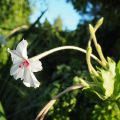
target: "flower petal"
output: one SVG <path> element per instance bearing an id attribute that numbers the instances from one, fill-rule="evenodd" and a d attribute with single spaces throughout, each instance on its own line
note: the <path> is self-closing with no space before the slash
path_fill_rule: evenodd
<path id="1" fill-rule="evenodd" d="M 32 72 L 37 72 L 42 70 L 43 68 L 42 69 L 42 64 L 39 60 L 37 61 L 30 61 L 31 69 Z"/>
<path id="2" fill-rule="evenodd" d="M 18 68 L 19 64 L 15 64 L 11 67 L 10 71 L 10 75 L 13 75 L 17 73 L 19 66 Z"/>
<path id="3" fill-rule="evenodd" d="M 24 75 L 23 77 L 24 73 L 24 68 L 18 68 L 16 74 L 13 75 L 14 79 L 16 79 L 16 80 L 20 78 L 22 79 L 20 80 L 24 79 Z"/>
<path id="4" fill-rule="evenodd" d="M 24 80 L 23 81 L 24 85 L 26 85 L 28 87 L 32 87 L 36 88 L 39 87 L 40 83 L 36 78 L 35 76 L 29 69 L 25 68 L 24 75 Z"/>
<path id="5" fill-rule="evenodd" d="M 16 49 L 25 59 L 29 58 L 27 56 L 27 45 L 28 45 L 27 41 L 23 39 L 17 46 Z"/>
<path id="6" fill-rule="evenodd" d="M 15 64 L 22 62 L 23 58 L 21 58 L 20 54 L 15 50 L 10 50 L 8 47 L 8 51 L 11 55 L 11 57 L 14 65 Z"/>

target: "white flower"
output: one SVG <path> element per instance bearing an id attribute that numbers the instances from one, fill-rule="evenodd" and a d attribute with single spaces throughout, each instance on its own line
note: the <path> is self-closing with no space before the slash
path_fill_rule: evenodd
<path id="1" fill-rule="evenodd" d="M 37 72 L 42 70 L 42 64 L 39 60 L 35 61 L 33 61 L 29 59 L 28 60 L 27 51 L 27 46 L 28 44 L 26 40 L 23 40 L 17 45 L 16 50 L 12 50 L 8 49 L 8 51 L 11 55 L 12 60 L 13 62 L 13 66 L 11 67 L 10 74 L 11 75 L 16 79 L 22 78 L 20 79 L 23 80 L 24 85 L 26 85 L 28 87 L 32 87 L 36 88 L 39 87 L 40 84 L 39 81 L 38 81 L 33 73 L 33 72 Z"/>

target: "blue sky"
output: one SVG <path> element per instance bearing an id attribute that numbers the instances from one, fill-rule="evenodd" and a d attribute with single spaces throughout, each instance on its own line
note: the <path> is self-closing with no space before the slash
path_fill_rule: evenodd
<path id="1" fill-rule="evenodd" d="M 43 9 L 48 8 L 48 10 L 44 15 L 40 21 L 41 22 L 45 22 L 43 21 L 47 18 L 52 25 L 54 21 L 58 16 L 61 16 L 63 23 L 63 29 L 72 30 L 76 29 L 77 25 L 78 24 L 80 19 L 80 15 L 76 12 L 71 4 L 72 3 L 66 3 L 65 0 L 40 0 L 40 1 L 38 0 L 34 5 L 31 5 L 32 7 L 33 12 L 31 16 L 30 17 L 30 21 L 33 22 L 35 21 L 40 14 L 42 10 L 45 10 Z M 33 0 L 29 0 L 31 1 Z M 32 4 L 32 2 L 30 3 Z"/>

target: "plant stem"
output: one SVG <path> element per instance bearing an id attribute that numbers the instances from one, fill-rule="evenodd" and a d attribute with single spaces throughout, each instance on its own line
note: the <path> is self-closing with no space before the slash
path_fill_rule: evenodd
<path id="1" fill-rule="evenodd" d="M 82 84 L 76 84 L 78 85 L 74 85 L 67 88 L 63 91 L 57 95 L 52 98 L 54 99 L 58 99 L 59 98 L 66 93 L 70 91 L 84 87 Z"/>
<path id="2" fill-rule="evenodd" d="M 52 100 L 50 100 L 38 114 L 35 120 L 43 120 L 45 116 L 51 107 L 53 106 L 57 99 L 64 95 L 64 94 L 73 90 L 78 89 L 85 87 L 83 84 L 76 84 L 78 85 L 74 85 L 67 88 L 63 91 L 57 95 L 52 98 Z"/>
<path id="3" fill-rule="evenodd" d="M 95 31 L 92 25 L 89 25 L 89 29 L 91 36 L 93 40 L 93 42 L 97 51 L 98 54 L 101 60 L 102 66 L 104 66 L 104 68 L 107 64 L 107 62 L 103 54 L 101 46 L 97 43 L 97 39 L 95 33 Z M 88 42 L 89 44 L 88 43 L 89 47 L 91 42 Z"/>

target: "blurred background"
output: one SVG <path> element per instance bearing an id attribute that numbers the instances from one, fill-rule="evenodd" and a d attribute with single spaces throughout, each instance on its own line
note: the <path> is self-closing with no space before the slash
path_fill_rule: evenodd
<path id="1" fill-rule="evenodd" d="M 109 56 L 113 58 L 117 62 L 120 57 L 120 22 L 120 0 L 107 0 L 109 1 L 101 0 L 0 0 L 0 120 L 34 120 L 37 114 L 42 108 L 52 97 L 56 95 L 67 87 L 80 82 L 77 78 L 81 77 L 87 80 L 91 79 L 88 72 L 84 54 L 80 54 L 78 51 L 69 50 L 58 52 L 41 59 L 43 66 L 43 71 L 36 73 L 36 76 L 41 83 L 40 87 L 36 89 L 32 88 L 28 88 L 24 86 L 21 80 L 14 80 L 12 76 L 11 77 L 9 73 L 12 62 L 10 56 L 7 51 L 7 47 L 14 49 L 16 46 L 23 38 L 27 40 L 29 44 L 28 49 L 28 56 L 31 57 L 41 53 L 52 48 L 65 45 L 73 45 L 81 47 L 86 48 L 89 36 L 88 27 L 89 22 L 94 25 L 99 18 L 104 17 L 104 23 L 101 28 L 97 31 L 97 35 L 98 41 L 101 45 L 104 53 L 106 57 Z M 108 102 L 101 102 L 97 96 L 88 92 L 77 90 L 74 91 L 66 94 L 59 99 L 55 104 L 46 116 L 46 120 L 109 120 L 110 118 L 114 118 L 111 120 L 119 120 L 115 115 L 116 113 L 110 109 L 112 105 Z M 94 60 L 92 64 L 96 64 Z M 95 50 L 93 54 L 96 54 Z"/>

